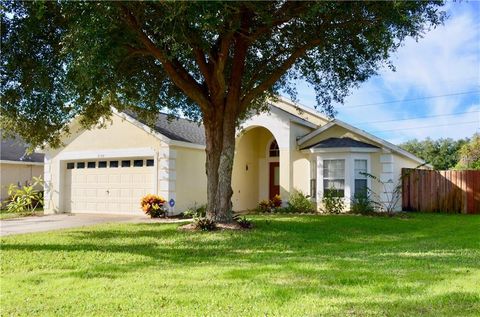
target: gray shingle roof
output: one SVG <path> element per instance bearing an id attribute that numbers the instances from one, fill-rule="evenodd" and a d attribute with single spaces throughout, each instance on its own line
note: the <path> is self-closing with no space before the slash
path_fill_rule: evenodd
<path id="1" fill-rule="evenodd" d="M 180 118 L 174 118 L 170 120 L 168 114 L 160 113 L 153 127 L 154 130 L 172 140 L 185 142 L 202 145 L 206 144 L 205 138 L 205 134 L 203 125 L 186 119 Z M 128 116 L 132 117 L 141 122 L 145 124 L 134 112 L 130 111 L 124 111 Z"/>
<path id="2" fill-rule="evenodd" d="M 376 146 L 371 144 L 359 141 L 353 139 L 348 137 L 345 137 L 341 138 L 329 138 L 307 147 L 301 149 L 318 148 L 340 148 L 344 147 L 371 148 L 380 148 Z"/>
<path id="3" fill-rule="evenodd" d="M 28 145 L 19 138 L 11 139 L 5 139 L 2 134 L 1 139 L 0 156 L 0 160 L 16 161 L 23 162 L 44 162 L 44 154 L 37 153 L 33 153 L 29 155 L 25 155 Z"/>

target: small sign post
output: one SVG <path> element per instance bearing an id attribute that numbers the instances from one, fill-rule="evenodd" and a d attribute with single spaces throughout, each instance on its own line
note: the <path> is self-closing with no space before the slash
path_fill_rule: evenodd
<path id="1" fill-rule="evenodd" d="M 173 214 L 175 204 L 175 200 L 172 198 L 171 198 L 168 203 L 170 207 L 170 210 Z"/>

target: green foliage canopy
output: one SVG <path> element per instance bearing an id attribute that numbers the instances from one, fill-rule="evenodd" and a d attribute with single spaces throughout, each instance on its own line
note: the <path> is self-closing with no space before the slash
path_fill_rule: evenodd
<path id="1" fill-rule="evenodd" d="M 315 88 L 318 105 L 329 114 L 333 114 L 332 102 L 341 102 L 351 88 L 375 74 L 378 68 L 388 63 L 389 56 L 407 36 L 418 38 L 430 27 L 442 23 L 445 14 L 437 10 L 442 3 L 435 1 L 407 2 L 296 2 L 291 1 L 249 2 L 129 2 L 57 1 L 25 2 L 8 0 L 2 2 L 1 32 L 2 52 L 0 59 L 2 128 L 9 132 L 15 132 L 32 145 L 47 143 L 58 147 L 61 134 L 68 130 L 67 122 L 79 115 L 82 125 L 89 127 L 111 114 L 111 105 L 121 109 L 132 108 L 147 119 L 162 108 L 199 120 L 226 107 L 235 107 L 235 118 L 239 120 L 248 113 L 263 108 L 265 100 L 283 91 L 296 98 L 294 80 L 303 78 Z"/>
<path id="2" fill-rule="evenodd" d="M 480 133 L 475 133 L 468 143 L 463 144 L 459 151 L 459 161 L 455 168 L 458 169 L 473 169 L 480 170 Z"/>
<path id="3" fill-rule="evenodd" d="M 435 170 L 447 170 L 455 167 L 459 160 L 459 150 L 464 144 L 468 142 L 468 139 L 454 140 L 450 138 L 442 138 L 437 140 L 433 140 L 430 138 L 421 141 L 414 139 L 399 145 L 404 149 L 426 161 L 427 163 L 432 165 Z"/>

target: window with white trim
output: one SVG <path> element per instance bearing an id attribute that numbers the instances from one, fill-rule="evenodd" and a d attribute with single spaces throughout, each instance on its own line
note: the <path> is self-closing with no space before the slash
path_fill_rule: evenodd
<path id="1" fill-rule="evenodd" d="M 355 159 L 354 162 L 354 197 L 366 197 L 368 193 L 367 184 L 367 160 L 365 159 Z"/>
<path id="2" fill-rule="evenodd" d="M 330 192 L 334 196 L 341 197 L 345 196 L 345 159 L 338 159 L 336 160 L 323 160 L 323 188 L 324 194 Z"/>
<path id="3" fill-rule="evenodd" d="M 279 148 L 278 144 L 276 140 L 273 140 L 270 145 L 269 150 L 269 156 L 272 157 L 279 157 Z"/>

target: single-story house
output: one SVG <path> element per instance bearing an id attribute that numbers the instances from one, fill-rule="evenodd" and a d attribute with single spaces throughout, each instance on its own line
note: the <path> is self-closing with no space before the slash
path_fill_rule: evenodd
<path id="1" fill-rule="evenodd" d="M 45 210 L 52 213 L 65 212 L 84 213 L 140 213 L 139 202 L 142 196 L 148 193 L 156 193 L 175 203 L 170 212 L 178 213 L 186 209 L 206 203 L 205 138 L 203 126 L 182 118 L 170 121 L 167 115 L 160 113 L 154 127 L 150 128 L 133 114 L 115 111 L 107 128 L 82 129 L 75 119 L 71 124 L 71 135 L 65 137 L 62 149 L 45 149 Z M 360 172 L 366 172 L 385 180 L 399 180 L 401 168 L 411 168 L 423 164 L 422 160 L 399 147 L 339 120 L 330 120 L 315 110 L 294 104 L 285 98 L 270 104 L 270 111 L 256 115 L 245 121 L 238 130 L 232 185 L 234 193 L 232 198 L 233 210 L 240 211 L 255 208 L 259 202 L 279 194 L 284 202 L 288 200 L 289 194 L 296 190 L 306 193 L 321 207 L 321 199 L 326 189 L 336 188 L 348 204 L 352 197 L 367 186 L 386 200 L 394 185 L 385 188 Z"/>
<path id="2" fill-rule="evenodd" d="M 33 177 L 43 177 L 44 172 L 43 168 L 44 162 L 44 155 L 40 153 L 25 154 L 28 146 L 19 138 L 4 138 L 2 133 L 1 139 L 0 156 L 0 201 L 4 201 L 8 196 L 8 188 L 10 184 L 14 184 L 19 187 L 31 183 Z"/>

